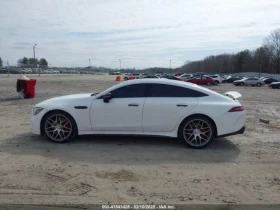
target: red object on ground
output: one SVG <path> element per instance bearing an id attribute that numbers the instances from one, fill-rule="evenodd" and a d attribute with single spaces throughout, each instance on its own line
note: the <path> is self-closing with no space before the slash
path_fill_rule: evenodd
<path id="1" fill-rule="evenodd" d="M 34 79 L 30 79 L 32 80 L 26 80 L 26 88 L 24 92 L 25 96 L 28 98 L 35 98 L 35 92 L 36 80 Z"/>
<path id="2" fill-rule="evenodd" d="M 210 77 L 202 77 L 198 78 L 193 78 L 186 81 L 189 82 L 199 85 L 206 85 L 210 83 L 212 85 L 214 84 L 214 80 Z"/>
<path id="3" fill-rule="evenodd" d="M 36 80 L 34 79 L 28 80 L 18 79 L 17 87 L 17 91 L 20 92 L 23 88 L 24 92 L 23 90 L 24 96 L 24 98 L 35 98 L 35 92 Z"/>
<path id="4" fill-rule="evenodd" d="M 134 76 L 129 76 L 129 80 L 132 80 L 137 78 Z"/>

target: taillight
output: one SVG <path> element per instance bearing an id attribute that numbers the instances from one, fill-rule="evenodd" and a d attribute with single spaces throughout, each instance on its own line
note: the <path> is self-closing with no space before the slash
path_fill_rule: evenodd
<path id="1" fill-rule="evenodd" d="M 231 108 L 228 112 L 235 112 L 244 111 L 244 107 L 242 106 L 239 106 Z"/>

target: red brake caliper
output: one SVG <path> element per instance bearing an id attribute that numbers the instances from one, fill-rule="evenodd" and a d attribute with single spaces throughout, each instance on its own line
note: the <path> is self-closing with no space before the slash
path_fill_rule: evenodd
<path id="1" fill-rule="evenodd" d="M 67 129 L 63 132 L 68 133 L 70 130 L 70 124 L 69 120 L 66 120 L 63 126 L 67 127 L 65 128 Z"/>

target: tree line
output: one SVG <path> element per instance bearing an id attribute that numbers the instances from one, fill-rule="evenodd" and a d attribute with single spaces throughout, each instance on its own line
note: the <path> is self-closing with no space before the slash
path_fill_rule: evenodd
<path id="1" fill-rule="evenodd" d="M 215 55 L 208 56 L 203 59 L 198 61 L 188 62 L 177 70 L 184 72 L 196 72 L 219 73 L 227 73 L 250 72 L 256 72 L 269 73 L 280 74 L 280 29 L 275 29 L 277 30 L 272 31 L 268 37 L 264 39 L 263 45 L 255 50 L 251 50 L 251 51 L 247 49 L 234 54 L 226 54 L 226 53 L 214 56 Z"/>
<path id="2" fill-rule="evenodd" d="M 24 57 L 20 59 L 19 59 L 17 63 L 19 67 L 35 67 L 39 64 L 40 67 L 48 67 L 48 63 L 46 59 L 45 58 L 41 58 L 39 61 L 37 58 L 30 58 Z"/>

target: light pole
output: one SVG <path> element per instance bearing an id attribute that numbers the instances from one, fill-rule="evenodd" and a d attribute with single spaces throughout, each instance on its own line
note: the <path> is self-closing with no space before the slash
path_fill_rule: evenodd
<path id="1" fill-rule="evenodd" d="M 37 45 L 36 43 L 33 47 L 34 59 L 35 62 L 35 48 Z"/>
<path id="2" fill-rule="evenodd" d="M 121 59 L 119 59 L 120 63 L 120 71 L 121 69 Z"/>
<path id="3" fill-rule="evenodd" d="M 36 62 L 35 57 L 36 59 L 35 54 L 35 48 L 37 44 L 36 43 L 33 47 L 34 59 L 35 69 L 37 66 Z M 40 70 L 39 72 L 39 77 L 40 75 Z"/>
<path id="4" fill-rule="evenodd" d="M 171 59 L 170 61 L 170 70 L 171 68 Z"/>
<path id="5" fill-rule="evenodd" d="M 91 61 L 89 57 L 89 67 L 91 67 Z"/>

